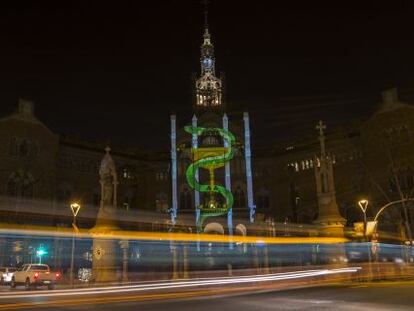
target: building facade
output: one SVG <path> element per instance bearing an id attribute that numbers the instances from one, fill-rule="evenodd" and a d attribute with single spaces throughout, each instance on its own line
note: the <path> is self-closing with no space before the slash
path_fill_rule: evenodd
<path id="1" fill-rule="evenodd" d="M 117 168 L 119 179 L 118 208 L 126 212 L 149 211 L 153 218 L 167 219 L 175 203 L 177 220 L 184 219 L 193 224 L 197 206 L 203 200 L 202 196 L 187 185 L 185 171 L 192 162 L 191 149 L 195 147 L 224 147 L 226 142 L 216 135 L 204 135 L 196 139 L 182 129 L 186 125 L 200 125 L 213 128 L 227 128 L 236 136 L 235 157 L 222 169 L 217 171 L 216 179 L 232 191 L 234 198 L 234 216 L 244 224 L 269 219 L 283 223 L 313 223 L 318 217 L 315 170 L 318 165 L 319 142 L 316 130 L 314 138 L 257 151 L 247 146 L 246 136 L 250 138 L 249 122 L 247 114 L 226 114 L 226 104 L 222 79 L 216 75 L 214 47 L 206 24 L 201 47 L 200 74 L 194 85 L 195 93 L 193 109 L 194 117 L 184 124 L 176 124 L 175 150 L 176 162 L 176 191 L 170 153 L 150 153 L 113 147 L 111 152 Z M 38 208 L 48 209 L 50 218 L 41 221 L 56 225 L 61 216 L 70 216 L 69 203 L 76 200 L 87 206 L 89 211 L 97 211 L 100 199 L 98 167 L 103 156 L 106 145 L 65 137 L 51 131 L 35 115 L 33 102 L 20 100 L 16 111 L 0 120 L 0 177 L 1 209 L 12 221 L 31 222 Z M 358 124 L 339 128 L 328 128 L 326 136 L 326 149 L 332 159 L 337 203 L 341 214 L 347 221 L 348 226 L 363 218 L 355 203 L 362 197 L 368 197 L 371 205 L 367 214 L 374 217 L 376 211 L 386 203 L 412 195 L 414 183 L 414 106 L 398 98 L 397 89 L 391 89 L 383 93 L 381 105 L 371 117 Z M 401 206 L 397 205 L 384 214 L 382 223 L 387 227 L 397 231 L 404 216 Z M 225 227 L 227 222 L 222 219 L 217 221 Z M 408 219 L 413 214 L 408 205 Z M 199 179 L 206 178 L 201 171 Z M 315 129 L 309 128 L 310 134 Z"/>

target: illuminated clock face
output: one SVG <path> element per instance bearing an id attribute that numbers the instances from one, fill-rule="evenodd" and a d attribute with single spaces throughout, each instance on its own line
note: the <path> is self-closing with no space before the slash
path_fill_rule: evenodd
<path id="1" fill-rule="evenodd" d="M 203 60 L 203 64 L 204 68 L 209 69 L 212 67 L 212 63 L 213 63 L 211 58 L 206 58 Z"/>

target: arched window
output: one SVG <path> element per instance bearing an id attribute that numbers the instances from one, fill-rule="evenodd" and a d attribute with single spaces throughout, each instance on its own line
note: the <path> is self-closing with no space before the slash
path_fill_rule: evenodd
<path id="1" fill-rule="evenodd" d="M 33 191 L 34 193 L 33 187 L 33 183 L 23 184 L 21 191 L 22 189 L 22 194 L 20 195 L 24 198 L 30 199 L 33 198 Z"/>
<path id="2" fill-rule="evenodd" d="M 410 134 L 409 136 L 409 131 L 407 125 L 402 125 L 400 129 L 400 135 L 402 144 L 403 143 L 409 142 Z"/>
<path id="3" fill-rule="evenodd" d="M 25 198 L 33 198 L 34 190 L 34 183 L 35 181 L 31 173 L 23 170 L 18 170 L 17 172 L 13 172 L 9 177 L 9 180 L 7 186 L 7 192 L 9 196 Z"/>
<path id="4" fill-rule="evenodd" d="M 16 157 L 18 154 L 18 139 L 16 137 L 12 137 L 10 141 L 9 152 L 10 155 L 14 157 Z"/>
<path id="5" fill-rule="evenodd" d="M 57 201 L 60 202 L 64 202 L 66 203 L 70 201 L 72 197 L 72 186 L 69 184 L 65 182 L 61 183 L 63 184 L 60 184 L 57 190 Z M 99 203 L 98 201 L 97 206 Z"/>
<path id="6" fill-rule="evenodd" d="M 269 210 L 270 205 L 269 198 L 269 194 L 267 190 L 262 189 L 259 194 L 258 196 L 257 205 L 258 212 L 267 213 Z"/>
<path id="7" fill-rule="evenodd" d="M 220 144 L 219 139 L 217 137 L 213 136 L 205 136 L 207 137 L 203 138 L 202 143 L 204 145 L 211 146 L 215 146 Z"/>
<path id="8" fill-rule="evenodd" d="M 29 152 L 29 145 L 27 141 L 28 140 L 23 140 L 20 145 L 19 148 L 19 155 L 20 157 L 24 157 L 28 156 Z"/>
<path id="9" fill-rule="evenodd" d="M 126 166 L 121 169 L 121 175 L 123 179 L 128 179 L 130 180 L 135 179 L 135 173 L 134 169 L 128 166 Z"/>
<path id="10" fill-rule="evenodd" d="M 156 207 L 156 211 L 161 212 L 168 212 L 168 196 L 164 192 L 160 192 L 156 194 L 156 202 L 155 200 Z"/>
<path id="11" fill-rule="evenodd" d="M 100 204 L 100 194 L 98 193 L 94 193 L 93 196 L 92 200 L 93 204 L 94 205 L 96 206 Z"/>
<path id="12" fill-rule="evenodd" d="M 246 206 L 245 198 L 245 194 L 243 190 L 240 186 L 237 186 L 237 187 L 234 193 L 234 207 L 237 208 L 242 208 Z"/>
<path id="13" fill-rule="evenodd" d="M 15 180 L 10 179 L 8 182 L 7 187 L 7 195 L 11 197 L 17 197 L 18 195 L 18 186 Z"/>
<path id="14" fill-rule="evenodd" d="M 126 210 L 129 210 L 131 208 L 133 199 L 133 194 L 129 191 L 123 195 L 122 202 L 122 208 Z"/>
<path id="15" fill-rule="evenodd" d="M 182 192 L 181 190 L 180 199 L 180 209 L 191 209 L 192 207 L 192 197 L 190 192 L 186 187 Z"/>

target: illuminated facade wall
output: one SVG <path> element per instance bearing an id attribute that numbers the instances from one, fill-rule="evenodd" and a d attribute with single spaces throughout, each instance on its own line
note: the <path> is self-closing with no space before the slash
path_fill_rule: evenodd
<path id="1" fill-rule="evenodd" d="M 379 104 L 377 110 L 364 121 L 357 124 L 349 125 L 338 128 L 328 128 L 326 143 L 327 153 L 332 155 L 337 202 L 342 216 L 347 219 L 348 225 L 361 220 L 361 215 L 356 206 L 356 202 L 361 196 L 368 197 L 372 203 L 372 214 L 379 207 L 389 201 L 399 197 L 392 167 L 393 161 L 398 178 L 403 186 L 405 192 L 412 188 L 414 177 L 413 169 L 414 165 L 414 150 L 411 143 L 414 138 L 414 107 L 399 100 L 397 96 L 389 96 L 387 92 L 395 92 L 395 89 L 383 93 L 383 102 Z M 314 168 L 319 162 L 314 158 L 320 151 L 317 132 L 310 126 L 309 134 L 313 133 L 313 137 L 290 143 L 287 143 L 255 153 L 255 169 L 254 174 L 255 196 L 257 208 L 261 209 L 265 202 L 262 198 L 262 188 L 270 190 L 269 195 L 271 208 L 268 212 L 270 216 L 281 222 L 286 222 L 312 223 L 318 215 Z M 386 220 L 391 224 L 392 220 L 401 219 L 396 208 Z M 414 102 L 414 98 L 410 96 L 410 92 L 405 92 L 404 101 L 409 102 Z M 328 127 L 330 120 L 326 120 Z"/>
<path id="2" fill-rule="evenodd" d="M 0 122 L 1 154 L 0 189 L 3 205 L 15 210 L 23 208 L 26 203 L 32 208 L 31 199 L 40 200 L 43 206 L 49 206 L 50 214 L 60 211 L 70 212 L 68 204 L 73 198 L 80 198 L 88 211 L 97 208 L 100 199 L 98 173 L 98 165 L 104 153 L 104 144 L 96 144 L 59 136 L 53 133 L 32 114 L 21 116 L 27 110 L 20 108 L 16 113 L 3 117 Z M 392 173 L 388 153 L 392 155 L 404 192 L 412 186 L 414 166 L 414 150 L 411 143 L 414 138 L 414 110 L 412 106 L 399 103 L 389 103 L 384 100 L 385 105 L 368 119 L 357 126 L 331 130 L 327 132 L 326 149 L 333 157 L 337 200 L 342 216 L 348 219 L 348 223 L 360 220 L 360 213 L 355 207 L 355 197 L 362 195 L 368 195 L 376 208 L 385 202 L 384 193 L 391 199 L 397 198 L 396 185 L 392 181 Z M 314 173 L 314 155 L 319 153 L 317 134 L 312 126 L 309 131 L 315 138 L 271 148 L 254 150 L 252 161 L 252 172 L 254 200 L 256 207 L 256 223 L 265 214 L 279 221 L 311 223 L 317 215 Z M 132 153 L 114 147 L 112 153 L 120 178 L 118 208 L 127 211 L 146 210 L 156 212 L 161 220 L 164 214 L 168 218 L 171 206 L 171 153 Z M 191 120 L 185 120 L 177 125 L 177 193 L 178 221 L 191 218 L 187 223 L 194 223 L 194 195 L 190 190 L 187 210 L 180 209 L 180 203 L 186 183 L 183 175 L 191 160 L 186 148 L 179 148 L 186 140 L 190 148 L 192 137 L 182 131 L 181 125 L 191 124 Z M 235 157 L 230 163 L 231 185 L 236 204 L 233 210 L 233 219 L 241 218 L 248 219 L 245 155 L 243 150 L 237 150 Z M 229 129 L 235 133 L 240 144 L 244 145 L 243 123 L 240 117 L 229 116 Z M 198 117 L 198 124 L 214 124 L 223 126 L 223 114 L 214 120 L 207 115 Z M 226 184 L 225 168 L 216 175 L 222 185 Z M 199 145 L 217 142 L 211 138 L 205 137 L 198 140 Z M 20 221 L 31 222 L 31 217 Z M 219 147 L 223 142 L 217 140 Z M 382 149 L 384 145 L 392 148 Z"/>

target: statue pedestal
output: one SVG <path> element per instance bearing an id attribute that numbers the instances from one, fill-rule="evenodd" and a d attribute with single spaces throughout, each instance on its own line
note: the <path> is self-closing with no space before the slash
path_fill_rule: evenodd
<path id="1" fill-rule="evenodd" d="M 319 216 L 313 223 L 320 226 L 319 231 L 319 235 L 323 236 L 334 237 L 344 237 L 344 227 L 346 220 L 340 215 L 338 207 L 336 203 L 335 197 L 335 193 L 324 193 L 318 195 Z"/>
<path id="2" fill-rule="evenodd" d="M 117 262 L 117 251 L 118 245 L 117 241 L 108 237 L 119 228 L 111 227 L 95 226 L 91 231 L 93 238 L 93 248 L 92 271 L 92 279 L 96 282 L 112 282 L 117 281 L 117 271 L 118 267 Z"/>
<path id="3" fill-rule="evenodd" d="M 330 237 L 343 237 L 344 235 L 344 225 L 342 224 L 335 224 L 331 223 L 333 224 L 320 224 L 319 232 L 319 236 Z"/>
<path id="4" fill-rule="evenodd" d="M 98 212 L 96 224 L 90 231 L 93 237 L 93 248 L 92 271 L 92 277 L 95 282 L 112 282 L 117 281 L 117 273 L 118 267 L 117 252 L 119 245 L 118 241 L 110 237 L 120 229 L 114 224 L 115 214 L 115 210 L 107 205 Z"/>

